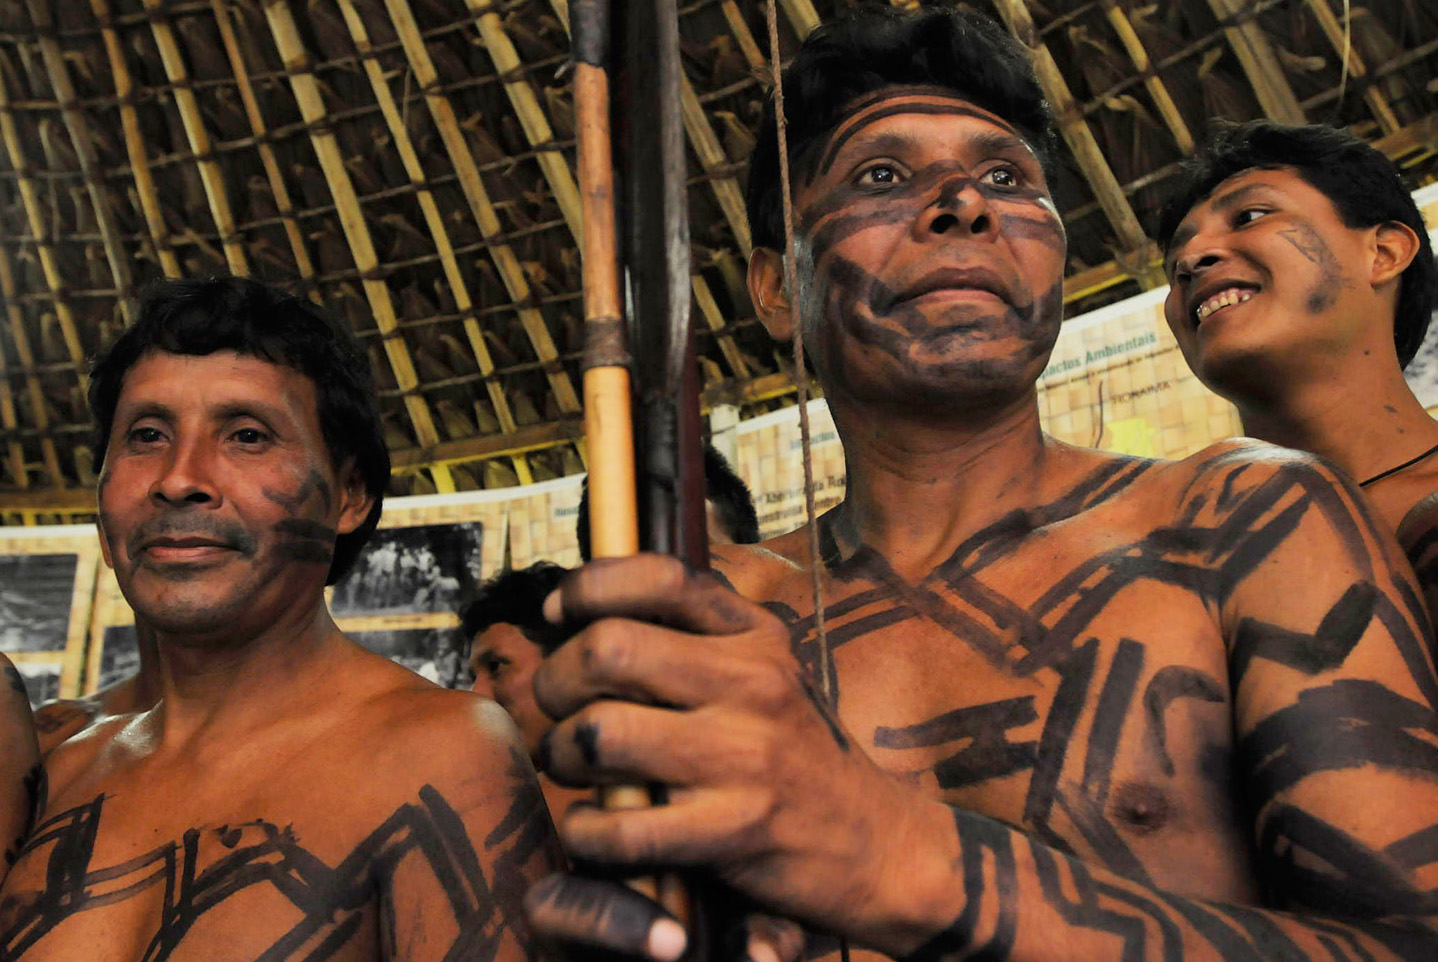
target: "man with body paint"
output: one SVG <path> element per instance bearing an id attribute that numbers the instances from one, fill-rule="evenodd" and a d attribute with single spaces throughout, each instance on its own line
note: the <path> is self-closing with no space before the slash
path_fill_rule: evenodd
<path id="1" fill-rule="evenodd" d="M 656 556 L 598 562 L 574 572 L 546 602 L 547 615 L 585 626 L 535 673 L 538 704 L 559 721 L 545 744 L 548 771 L 570 783 L 662 784 L 668 804 L 635 810 L 570 809 L 559 834 L 571 856 L 618 867 L 689 866 L 740 890 L 764 910 L 890 956 L 922 960 L 1430 960 L 1438 957 L 1438 720 L 1428 621 L 1411 572 L 1388 526 L 1344 477 L 1314 457 L 1249 441 L 1225 441 L 1179 463 L 1144 460 L 1068 446 L 1041 433 L 1034 387 L 1059 329 L 1065 238 L 1045 177 L 1053 127 L 1024 48 L 980 14 L 948 7 L 911 13 L 869 8 L 811 33 L 784 79 L 798 244 L 797 297 L 786 296 L 774 117 L 766 118 L 750 169 L 751 291 L 760 317 L 781 341 L 800 324 L 843 443 L 849 475 L 845 501 L 818 520 L 817 558 L 805 529 L 752 547 L 716 547 L 714 578 Z M 557 875 L 530 891 L 530 917 L 543 931 L 672 960 L 685 941 L 681 926 L 630 892 Z M 818 636 L 809 567 L 820 566 L 825 639 Z"/>
<path id="2" fill-rule="evenodd" d="M 1170 286 L 1165 315 L 1190 366 L 1205 384 L 1238 406 L 1246 435 L 1324 456 L 1357 480 L 1408 554 L 1433 611 L 1438 599 L 1438 424 L 1428 415 L 1402 376 L 1422 342 L 1438 297 L 1438 274 L 1423 219 L 1391 160 L 1345 131 L 1319 126 L 1286 126 L 1263 120 L 1220 129 L 1186 169 L 1159 223 Z"/>
<path id="3" fill-rule="evenodd" d="M 151 709 L 103 720 L 51 751 L 37 820 L 0 892 L 0 957 L 7 959 L 521 960 L 529 938 L 518 905 L 528 879 L 557 864 L 549 820 L 523 746 L 499 706 L 470 693 L 442 689 L 347 640 L 330 618 L 322 593 L 352 563 L 377 522 L 389 468 L 368 363 L 352 336 L 312 304 L 247 278 L 162 281 L 143 300 L 135 322 L 95 364 L 89 399 L 97 422 L 98 512 L 103 555 L 157 654 L 159 697 Z"/>

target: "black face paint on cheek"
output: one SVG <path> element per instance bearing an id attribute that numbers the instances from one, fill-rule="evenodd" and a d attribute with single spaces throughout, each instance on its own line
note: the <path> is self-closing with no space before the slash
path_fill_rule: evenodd
<path id="1" fill-rule="evenodd" d="M 285 537 L 277 544 L 277 550 L 285 557 L 302 563 L 329 564 L 333 558 L 333 549 L 337 534 L 335 529 L 319 522 L 296 518 L 281 520 L 274 526 L 274 530 Z"/>
<path id="2" fill-rule="evenodd" d="M 1307 259 L 1318 267 L 1320 277 L 1309 293 L 1305 305 L 1306 310 L 1312 314 L 1320 313 L 1332 306 L 1343 286 L 1342 269 L 1336 257 L 1317 232 L 1305 224 L 1299 224 L 1294 227 L 1280 231 L 1280 235 Z"/>
<path id="3" fill-rule="evenodd" d="M 332 495 L 329 484 L 317 470 L 311 469 L 295 493 L 287 494 L 268 488 L 261 489 L 264 496 L 271 501 L 282 506 L 292 517 L 281 520 L 274 526 L 274 531 L 282 536 L 276 548 L 282 557 L 301 563 L 329 565 L 333 559 L 334 545 L 338 535 L 335 528 L 302 515 L 311 513 L 309 505 L 317 501 L 320 515 L 328 515 L 332 502 Z"/>
<path id="4" fill-rule="evenodd" d="M 1038 242 L 1061 254 L 1066 251 L 1066 239 L 1055 218 L 1035 218 L 1022 216 L 1015 214 L 1000 214 L 998 219 L 1001 232 L 1010 236 Z"/>

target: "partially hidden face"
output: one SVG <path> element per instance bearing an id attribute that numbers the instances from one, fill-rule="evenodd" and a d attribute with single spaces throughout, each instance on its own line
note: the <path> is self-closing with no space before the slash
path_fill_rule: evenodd
<path id="1" fill-rule="evenodd" d="M 199 357 L 155 352 L 141 358 L 125 375 L 111 430 L 98 493 L 102 550 L 130 604 L 146 621 L 165 632 L 228 635 L 262 630 L 289 615 L 306 618 L 320 599 L 338 533 L 355 530 L 370 507 L 362 488 L 340 485 L 321 432 L 313 383 L 298 371 L 227 351 Z"/>
<path id="2" fill-rule="evenodd" d="M 943 396 L 1034 380 L 1043 366 L 1060 324 L 1066 237 L 1037 156 L 1016 129 L 1001 118 L 945 91 L 891 87 L 857 103 L 818 153 L 816 164 L 795 190 L 800 240 L 800 311 L 821 375 L 856 392 L 901 390 Z"/>
<path id="3" fill-rule="evenodd" d="M 1391 330 L 1367 322 L 1352 301 L 1363 292 L 1353 275 L 1356 266 L 1363 263 L 1371 230 L 1347 228 L 1331 201 L 1290 168 L 1248 170 L 1227 179 L 1188 212 L 1168 245 L 1165 266 L 1171 288 L 1165 303 L 1165 316 L 1191 368 L 1206 381 L 1221 388 L 1261 371 L 1272 371 L 1274 362 L 1308 363 L 1318 352 L 1346 351 L 1359 338 L 1391 337 Z"/>
<path id="4" fill-rule="evenodd" d="M 544 657 L 540 647 L 532 641 L 514 624 L 498 623 L 477 633 L 472 645 L 469 664 L 475 680 L 473 690 L 494 699 L 515 721 L 532 759 L 537 757 L 540 742 L 553 723 L 537 706 L 533 690 L 533 675 Z"/>

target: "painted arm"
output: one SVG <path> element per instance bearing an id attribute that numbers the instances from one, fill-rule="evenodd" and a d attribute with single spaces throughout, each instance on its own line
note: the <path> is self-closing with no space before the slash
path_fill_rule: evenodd
<path id="1" fill-rule="evenodd" d="M 21 675 L 8 658 L 0 654 L 0 665 L 7 679 L 0 705 L 0 837 L 4 843 L 5 860 L 0 869 L 0 880 L 15 861 L 21 843 L 29 832 L 38 805 L 43 804 L 44 777 L 28 695 Z"/>

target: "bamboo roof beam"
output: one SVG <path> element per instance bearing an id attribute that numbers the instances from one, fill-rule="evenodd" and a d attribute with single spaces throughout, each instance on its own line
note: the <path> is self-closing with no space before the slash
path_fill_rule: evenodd
<path id="1" fill-rule="evenodd" d="M 440 80 L 406 0 L 384 0 L 418 87 L 424 91 L 425 99 L 459 181 L 463 193 L 482 235 L 488 240 L 502 234 L 502 226 L 484 185 L 479 171 L 448 98 L 436 89 Z M 542 314 L 531 305 L 532 291 L 519 259 L 508 244 L 494 241 L 486 247 L 512 299 L 522 326 L 538 359 L 543 363 L 550 386 L 561 412 L 574 413 L 580 411 L 580 403 L 571 380 L 559 360 L 557 350 Z"/>
<path id="2" fill-rule="evenodd" d="M 50 8 L 45 0 L 29 0 L 28 4 L 46 74 L 56 99 L 86 187 L 111 275 L 119 292 L 120 309 L 127 322 L 133 321 L 131 296 L 134 284 L 128 255 L 119 238 L 109 191 L 104 185 L 94 145 L 83 114 L 77 105 L 77 97 L 60 47 L 55 38 Z"/>
<path id="3" fill-rule="evenodd" d="M 318 303 L 323 300 L 315 280 L 315 271 L 280 165 L 268 138 L 268 127 L 261 110 L 225 0 L 211 0 L 211 8 L 236 82 L 236 86 L 251 130 L 256 139 L 256 147 L 294 258 L 298 273 L 310 288 L 309 297 Z"/>
<path id="4" fill-rule="evenodd" d="M 1152 246 L 1087 122 L 1083 117 L 1066 81 L 1047 46 L 1040 42 L 1024 0 L 997 0 L 998 9 L 1008 29 L 1033 52 L 1035 71 L 1040 85 L 1053 108 L 1061 134 L 1087 179 L 1123 250 L 1131 255 L 1142 253 L 1136 260 L 1145 265 L 1139 280 L 1147 289 L 1163 284 L 1162 274 L 1150 266 Z"/>
<path id="5" fill-rule="evenodd" d="M 467 0 L 468 9 L 476 16 L 476 26 L 486 51 L 502 81 L 529 145 L 538 151 L 536 159 L 577 244 L 582 242 L 583 227 L 578 189 L 572 172 L 562 152 L 553 146 L 555 138 L 546 114 L 528 81 L 522 72 L 524 66 L 493 3 L 488 0 Z"/>
<path id="6" fill-rule="evenodd" d="M 14 432 L 19 426 L 13 393 L 8 374 L 8 362 L 2 345 L 0 345 L 0 423 L 7 432 Z M 9 463 L 10 473 L 16 484 L 23 488 L 29 486 L 28 472 L 25 464 L 23 446 L 13 434 L 7 442 L 6 458 Z"/>
<path id="7" fill-rule="evenodd" d="M 383 336 L 382 343 L 399 387 L 406 392 L 404 403 L 419 443 L 425 447 L 440 443 L 432 413 L 422 396 L 417 393 L 418 378 L 407 345 L 396 329 L 397 316 L 387 285 L 379 275 L 380 264 L 351 179 L 335 136 L 325 125 L 327 110 L 287 0 L 266 0 L 265 13 L 279 53 L 289 76 L 291 87 L 303 117 L 309 127 L 310 139 L 325 179 L 335 201 L 341 225 L 355 263 L 376 324 Z M 441 465 L 431 471 L 437 491 L 447 493 L 456 490 L 449 470 Z"/>
<path id="8" fill-rule="evenodd" d="M 1361 56 L 1352 46 L 1350 40 L 1327 0 L 1307 0 L 1307 4 L 1331 45 L 1340 58 L 1347 63 L 1347 72 L 1356 80 L 1361 80 L 1368 75 L 1367 67 Z M 1375 85 L 1367 84 L 1363 96 L 1384 135 L 1394 134 L 1402 126 L 1385 97 Z"/>
<path id="9" fill-rule="evenodd" d="M 473 300 L 459 266 L 448 231 L 433 195 L 427 187 L 424 169 L 378 59 L 372 55 L 373 47 L 363 21 L 352 0 L 338 0 L 341 12 L 357 48 L 362 56 L 363 64 L 407 175 L 418 188 L 415 195 L 425 221 L 435 243 L 443 271 L 459 312 L 464 315 L 463 325 L 469 345 L 476 358 L 481 374 L 486 376 L 485 385 L 502 433 L 511 434 L 516 428 L 514 416 L 502 386 L 497 379 L 488 377 L 496 367 L 473 311 Z"/>
<path id="10" fill-rule="evenodd" d="M 182 52 L 169 23 L 164 17 L 166 0 L 143 0 L 144 7 L 150 15 L 150 25 L 167 77 L 172 85 L 172 95 L 196 163 L 214 222 L 220 237 L 228 269 L 235 275 L 249 274 L 243 239 L 237 232 L 222 172 L 212 153 L 212 144 L 188 75 Z"/>
<path id="11" fill-rule="evenodd" d="M 0 69 L 0 137 L 4 142 L 10 163 L 15 173 L 22 204 L 32 235 L 36 238 L 35 245 L 42 271 L 53 300 L 57 318 L 70 360 L 76 363 L 81 389 L 87 388 L 88 379 L 83 368 L 84 349 L 80 340 L 74 317 L 65 297 L 65 284 L 45 217 L 45 210 L 35 179 L 31 174 L 21 137 L 4 79 L 12 71 Z M 15 294 L 12 271 L 10 291 L 0 291 L 13 305 Z"/>
<path id="12" fill-rule="evenodd" d="M 778 0 L 799 39 L 803 39 L 819 24 L 820 20 L 811 0 Z"/>
<path id="13" fill-rule="evenodd" d="M 35 360 L 24 325 L 24 317 L 17 298 L 17 286 L 9 252 L 0 248 L 0 298 L 3 298 L 15 348 L 22 366 L 26 370 L 26 391 L 35 426 L 39 432 L 43 464 L 55 488 L 64 489 L 68 486 L 53 438 L 49 436 L 50 422 L 43 390 L 38 378 L 34 373 Z M 29 485 L 27 478 L 21 481 L 22 485 Z"/>
<path id="14" fill-rule="evenodd" d="M 682 77 L 681 99 L 682 112 L 690 143 L 706 172 L 728 166 L 728 161 L 688 78 Z M 717 337 L 721 351 L 736 378 L 748 377 L 747 367 L 732 336 L 724 332 L 725 321 L 702 273 L 691 273 L 691 286 L 702 315 Z M 736 178 L 710 178 L 718 203 L 746 258 L 753 251 L 746 206 Z M 568 0 L 550 0 L 551 6 L 567 33 L 569 29 Z M 740 16 L 739 21 L 761 67 L 765 62 Z"/>
<path id="15" fill-rule="evenodd" d="M 170 231 L 160 206 L 154 178 L 150 168 L 144 139 L 134 101 L 134 85 L 118 34 L 114 28 L 107 0 L 91 0 L 91 9 L 101 24 L 102 36 L 115 86 L 122 131 L 130 167 L 141 209 L 162 272 L 169 277 L 179 277 L 181 269 L 170 241 Z"/>
<path id="16" fill-rule="evenodd" d="M 751 70 L 762 71 L 766 68 L 767 59 L 760 48 L 735 0 L 721 0 L 720 4 L 722 12 L 740 50 Z"/>
<path id="17" fill-rule="evenodd" d="M 1193 154 L 1196 144 L 1192 133 L 1163 81 L 1153 69 L 1146 50 L 1117 0 L 1102 0 L 1102 5 L 1109 21 L 1118 36 L 1134 67 L 1143 77 L 1143 83 L 1161 117 L 1173 136 L 1181 152 L 1186 155 Z"/>
<path id="18" fill-rule="evenodd" d="M 1286 79 L 1270 43 L 1258 23 L 1246 10 L 1250 5 L 1249 0 L 1208 0 L 1208 4 L 1219 21 L 1224 24 L 1223 31 L 1253 89 L 1266 117 L 1285 124 L 1302 124 L 1307 122 L 1304 112 Z"/>

